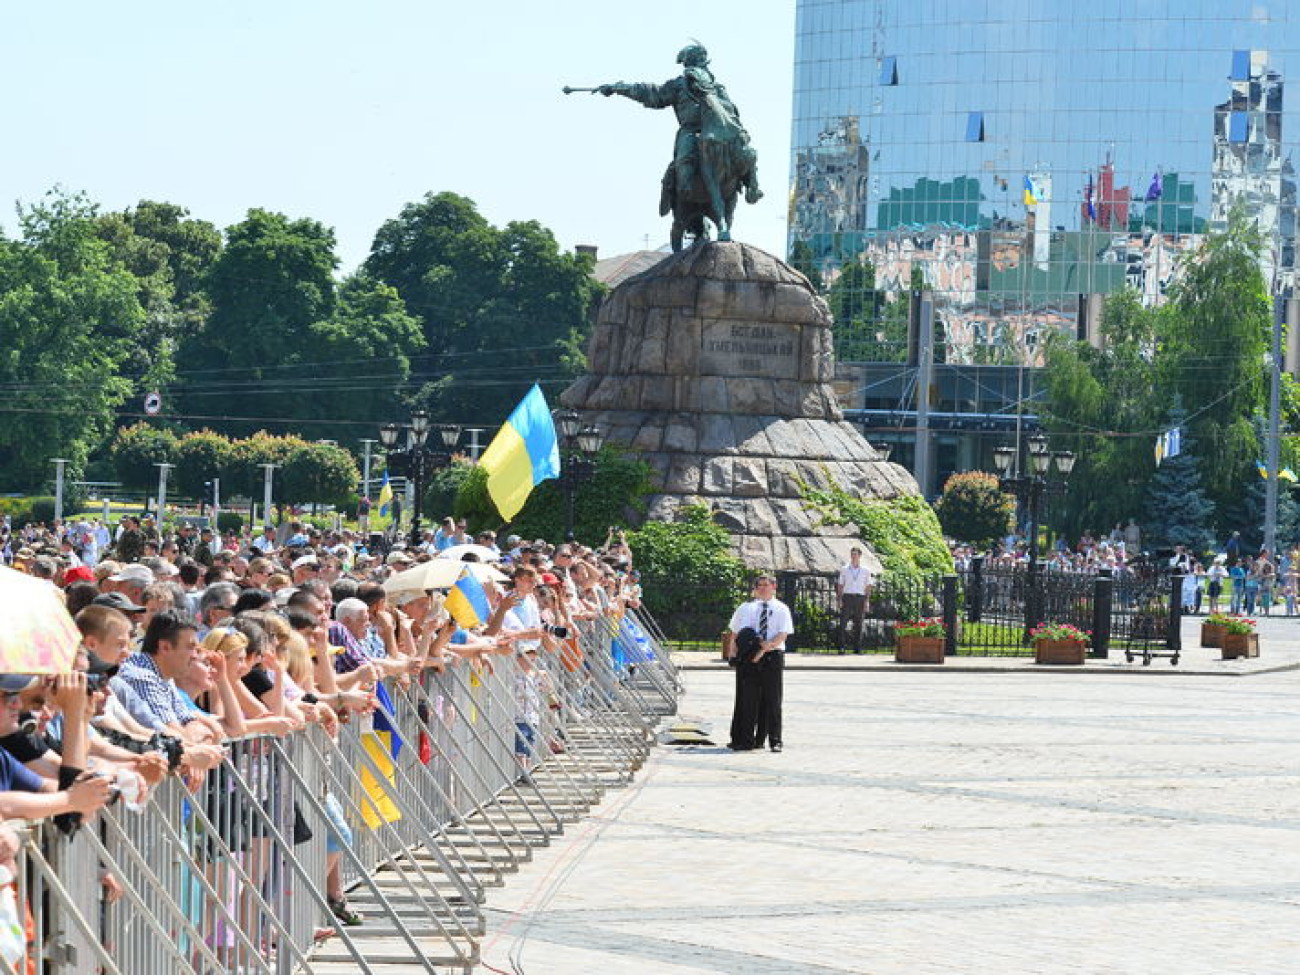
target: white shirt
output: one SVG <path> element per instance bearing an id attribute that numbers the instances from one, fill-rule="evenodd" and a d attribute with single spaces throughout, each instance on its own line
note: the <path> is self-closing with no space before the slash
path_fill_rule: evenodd
<path id="1" fill-rule="evenodd" d="M 868 587 L 872 584 L 873 580 L 870 570 L 864 565 L 855 566 L 848 564 L 840 569 L 838 580 L 842 593 L 846 595 L 865 595 Z"/>
<path id="2" fill-rule="evenodd" d="M 780 643 L 773 650 L 784 651 L 786 637 L 793 633 L 793 625 L 792 616 L 788 607 L 777 598 L 767 601 L 769 612 L 766 640 L 780 639 Z M 741 605 L 734 612 L 729 625 L 729 630 L 735 634 L 748 626 L 758 632 L 763 600 L 755 599 Z"/>

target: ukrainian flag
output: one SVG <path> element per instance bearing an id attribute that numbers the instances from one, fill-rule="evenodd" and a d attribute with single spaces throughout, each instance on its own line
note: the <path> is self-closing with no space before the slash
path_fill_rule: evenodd
<path id="1" fill-rule="evenodd" d="M 1024 179 L 1024 206 L 1033 206 L 1037 205 L 1039 201 L 1037 197 L 1033 183 L 1029 176 L 1025 174 Z"/>
<path id="2" fill-rule="evenodd" d="M 459 626 L 467 630 L 486 624 L 491 614 L 491 611 L 485 590 L 473 573 L 466 571 L 451 589 L 444 602 L 444 606 Z"/>
<path id="3" fill-rule="evenodd" d="M 395 772 L 397 759 L 403 746 L 403 741 L 391 717 L 394 713 L 393 702 L 385 686 L 380 682 L 376 687 L 377 707 L 373 716 L 373 731 L 361 734 L 362 745 L 383 780 L 377 778 L 368 764 L 363 763 L 359 773 L 366 800 L 360 802 L 364 822 L 372 830 L 384 824 L 401 820 L 401 814 L 390 795 L 396 788 Z"/>
<path id="4" fill-rule="evenodd" d="M 385 470 L 378 499 L 379 516 L 387 516 L 390 510 L 393 494 L 388 472 L 389 471 Z"/>
<path id="5" fill-rule="evenodd" d="M 559 477 L 560 461 L 556 431 L 542 391 L 536 383 L 510 415 L 479 460 L 479 464 L 488 474 L 487 486 L 489 495 L 503 518 L 508 521 L 522 508 L 534 486 L 544 480 Z"/>

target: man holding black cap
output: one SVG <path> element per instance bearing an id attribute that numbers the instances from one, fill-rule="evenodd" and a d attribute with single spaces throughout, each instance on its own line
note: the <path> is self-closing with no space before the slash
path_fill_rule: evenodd
<path id="1" fill-rule="evenodd" d="M 755 582 L 755 598 L 737 608 L 728 626 L 727 656 L 742 655 L 737 662 L 737 686 L 729 747 L 735 751 L 761 749 L 767 740 L 773 752 L 782 752 L 782 701 L 785 641 L 793 632 L 792 616 L 788 607 L 776 597 L 775 576 L 763 574 Z M 747 652 L 745 644 L 753 640 L 752 653 Z"/>

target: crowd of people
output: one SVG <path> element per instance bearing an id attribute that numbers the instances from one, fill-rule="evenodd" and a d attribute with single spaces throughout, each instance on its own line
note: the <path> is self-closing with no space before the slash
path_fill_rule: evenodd
<path id="1" fill-rule="evenodd" d="M 1263 547 L 1253 554 L 1246 549 L 1239 531 L 1233 531 L 1217 550 L 1195 553 L 1183 544 L 1156 554 L 1143 550 L 1141 529 L 1131 518 L 1126 526 L 1117 524 L 1109 534 L 1099 535 L 1086 531 L 1074 545 L 1061 537 L 1040 556 L 1047 571 L 1089 573 L 1107 569 L 1117 578 L 1141 572 L 1177 572 L 1183 576 L 1181 600 L 1184 613 L 1199 614 L 1226 611 L 1234 614 L 1295 616 L 1300 608 L 1300 543 L 1274 556 Z M 951 551 L 957 571 L 968 571 L 976 557 L 982 557 L 986 568 L 1012 569 L 1027 562 L 1029 547 L 1026 539 L 1014 534 L 996 542 L 987 553 L 967 544 L 952 543 Z"/>
<path id="2" fill-rule="evenodd" d="M 47 819 L 69 830 L 117 796 L 139 809 L 166 775 L 178 776 L 192 792 L 229 761 L 230 743 L 252 735 L 287 736 L 315 724 L 333 737 L 341 724 L 376 710 L 388 683 L 451 667 L 491 668 L 494 654 L 515 658 L 516 751 L 521 760 L 559 742 L 539 742 L 538 702 L 568 638 L 583 621 L 617 617 L 640 604 L 638 578 L 625 537 L 614 530 L 599 549 L 509 537 L 500 546 L 490 530 L 470 539 L 464 522 L 449 518 L 412 545 L 389 545 L 380 537 L 345 530 L 323 531 L 297 521 L 251 534 L 216 534 L 206 527 L 161 527 L 150 519 L 125 516 L 113 531 L 97 522 L 4 529 L 4 553 L 12 568 L 48 582 L 75 621 L 81 640 L 72 672 L 55 676 L 0 674 L 0 818 Z M 493 572 L 481 576 L 488 617 L 467 630 L 446 610 L 444 590 L 424 588 L 413 569 L 442 556 L 492 564 Z M 325 797 L 332 822 L 325 887 L 335 926 L 365 921 L 348 903 L 338 864 L 350 831 L 340 806 Z M 0 830 L 0 869 L 18 845 L 11 831 Z M 117 878 L 103 874 L 105 899 L 122 894 Z"/>

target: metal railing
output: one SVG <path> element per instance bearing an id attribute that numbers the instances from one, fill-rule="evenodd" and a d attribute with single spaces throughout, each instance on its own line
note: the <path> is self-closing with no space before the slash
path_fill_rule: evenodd
<path id="1" fill-rule="evenodd" d="M 474 664 L 458 660 L 417 680 L 390 682 L 391 710 L 344 725 L 336 741 L 314 726 L 284 738 L 252 737 L 230 742 L 228 758 L 191 789 L 174 777 L 162 782 L 145 807 L 132 811 L 117 803 L 69 834 L 43 822 L 25 831 L 17 873 L 17 903 L 30 909 L 33 923 L 25 964 L 34 973 L 272 973 L 278 975 L 324 971 L 468 972 L 477 965 L 486 892 L 528 861 L 534 850 L 575 822 L 611 788 L 627 783 L 647 757 L 658 716 L 675 712 L 680 684 L 653 622 L 641 612 L 582 623 L 560 652 L 543 652 L 534 666 L 509 655 Z M 359 927 L 334 923 L 326 874 L 335 857 L 350 905 L 366 917 Z M 111 902 L 104 896 L 108 876 L 122 894 Z"/>
<path id="2" fill-rule="evenodd" d="M 952 575 L 907 580 L 885 579 L 878 583 L 860 620 L 844 614 L 833 576 L 778 574 L 780 598 L 793 610 L 795 633 L 786 646 L 805 653 L 893 652 L 895 624 L 902 620 L 941 616 L 948 625 L 948 655 L 991 656 L 1033 655 L 1029 631 L 1041 621 L 1068 622 L 1092 634 L 1092 656 L 1106 656 L 1110 650 L 1147 657 L 1176 651 L 1179 603 L 1176 593 L 1180 578 L 1156 571 L 1066 572 L 1044 567 L 1032 581 L 1024 566 L 987 566 L 977 559 L 969 568 Z M 745 585 L 737 585 L 725 597 L 712 590 L 691 607 L 692 587 L 669 580 L 642 580 L 660 603 L 679 608 L 660 622 L 678 627 L 660 635 L 661 642 L 679 648 L 717 646 L 734 608 L 750 596 Z"/>

